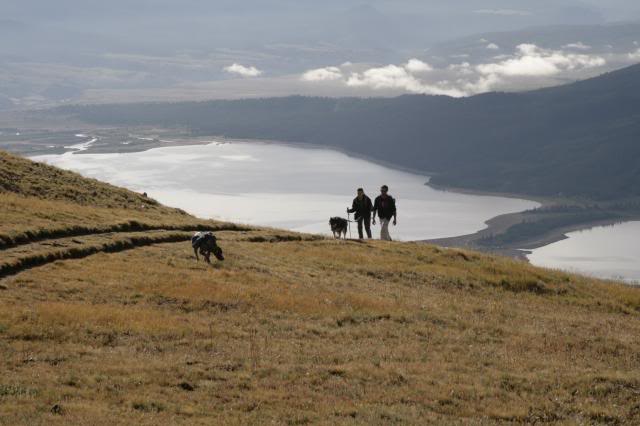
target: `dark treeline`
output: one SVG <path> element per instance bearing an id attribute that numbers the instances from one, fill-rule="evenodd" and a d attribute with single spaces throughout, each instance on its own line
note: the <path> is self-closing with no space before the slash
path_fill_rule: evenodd
<path id="1" fill-rule="evenodd" d="M 584 196 L 596 199 L 611 199 L 640 195 L 640 64 L 592 79 L 559 87 L 522 93 L 491 93 L 460 99 L 438 96 L 409 95 L 395 98 L 343 99 L 295 97 L 250 100 L 118 105 L 74 106 L 59 108 L 57 112 L 74 115 L 87 122 L 104 125 L 147 125 L 188 127 L 195 135 L 214 135 L 232 138 L 252 138 L 316 144 L 343 149 L 432 174 L 434 184 L 483 190 L 538 195 Z"/>

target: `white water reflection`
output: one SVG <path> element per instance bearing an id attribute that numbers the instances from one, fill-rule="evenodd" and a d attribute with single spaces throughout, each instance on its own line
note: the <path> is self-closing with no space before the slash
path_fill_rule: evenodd
<path id="1" fill-rule="evenodd" d="M 596 227 L 588 230 L 567 233 L 568 239 L 563 240 L 535 250 L 528 257 L 532 264 L 536 265 L 586 274 L 602 278 L 623 280 L 633 283 L 640 284 L 640 221 L 635 221 L 609 226 Z"/>
<path id="2" fill-rule="evenodd" d="M 106 154 L 67 154 L 42 156 L 34 158 L 60 167 L 77 171 L 84 175 L 143 192 L 167 205 L 178 207 L 198 216 L 291 229 L 298 231 L 327 233 L 329 216 L 346 216 L 346 207 L 351 203 L 357 187 L 362 186 L 373 199 L 382 183 L 389 185 L 391 194 L 397 198 L 399 213 L 398 226 L 391 229 L 393 237 L 404 240 L 431 239 L 469 234 L 486 227 L 484 222 L 494 216 L 538 207 L 536 202 L 498 197 L 475 196 L 434 190 L 426 185 L 427 177 L 392 169 L 327 149 L 308 149 L 282 145 L 243 142 L 160 148 L 138 153 Z M 376 235 L 380 228 L 373 228 Z"/>

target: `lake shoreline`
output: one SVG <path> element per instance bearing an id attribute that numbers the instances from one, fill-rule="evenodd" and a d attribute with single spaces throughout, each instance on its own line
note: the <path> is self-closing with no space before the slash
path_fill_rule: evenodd
<path id="1" fill-rule="evenodd" d="M 574 201 L 572 200 L 513 193 L 503 193 L 432 184 L 429 179 L 434 174 L 382 160 L 360 153 L 329 145 L 263 139 L 229 138 L 222 136 L 193 136 L 183 133 L 164 132 L 163 129 L 141 129 L 128 129 L 132 137 L 145 141 L 145 143 L 125 146 L 113 145 L 94 146 L 84 151 L 78 153 L 78 155 L 103 153 L 144 152 L 152 149 L 177 146 L 202 145 L 217 143 L 241 144 L 246 143 L 286 146 L 303 149 L 316 150 L 330 150 L 394 170 L 414 174 L 425 178 L 424 184 L 435 190 L 454 193 L 487 197 L 500 197 L 535 202 L 539 204 L 536 210 L 550 209 Z M 568 232 L 590 229 L 596 226 L 607 225 L 634 219 L 634 217 L 621 218 L 616 216 L 606 220 L 585 221 L 551 229 L 535 239 L 526 239 L 507 246 L 488 246 L 477 243 L 488 236 L 499 235 L 508 231 L 510 227 L 520 222 L 528 211 L 522 211 L 493 217 L 484 222 L 487 227 L 474 233 L 442 238 L 412 241 L 451 247 L 460 247 L 503 255 L 527 261 L 527 250 L 535 249 L 565 239 Z M 116 129 L 92 129 L 93 133 L 111 132 Z M 639 212 L 635 218 L 640 218 Z"/>
<path id="2" fill-rule="evenodd" d="M 544 247 L 568 238 L 567 234 L 573 232 L 584 231 L 603 226 L 608 226 L 640 220 L 640 215 L 634 218 L 630 217 L 623 220 L 617 219 L 589 222 L 566 226 L 566 227 L 555 229 L 535 239 L 524 241 L 519 248 L 511 247 L 483 247 L 473 243 L 487 234 L 500 228 L 508 220 L 501 216 L 491 219 L 492 223 L 486 229 L 473 234 L 439 239 L 424 240 L 419 242 L 428 244 L 432 244 L 444 247 L 469 249 L 511 257 L 522 261 L 529 262 L 528 256 L 533 250 Z"/>
<path id="3" fill-rule="evenodd" d="M 64 147 L 74 146 L 67 141 L 75 138 L 80 142 L 98 140 L 82 151 L 67 149 L 33 157 L 49 163 L 140 192 L 144 191 L 166 205 L 182 208 L 199 217 L 213 217 L 312 233 L 328 231 L 327 218 L 339 215 L 346 217 L 345 206 L 349 206 L 356 188 L 363 186 L 372 194 L 383 183 L 390 184 L 397 199 L 403 200 L 401 226 L 393 230 L 397 240 L 418 241 L 425 239 L 454 236 L 474 232 L 485 227 L 484 222 L 497 215 L 535 208 L 539 203 L 522 200 L 502 198 L 485 198 L 444 192 L 425 185 L 430 179 L 423 174 L 411 173 L 365 160 L 360 156 L 325 147 L 265 140 L 231 139 L 204 135 L 197 138 L 188 137 L 178 132 L 157 132 L 153 130 L 123 129 L 110 134 L 108 129 L 91 132 L 75 133 L 67 137 Z M 123 163 L 130 164 L 124 173 L 116 172 Z M 217 182 L 213 187 L 206 182 Z"/>
<path id="4" fill-rule="evenodd" d="M 516 247 L 484 247 L 474 243 L 488 234 L 500 233 L 516 222 L 525 211 L 494 216 L 485 222 L 487 227 L 474 233 L 451 237 L 411 241 L 421 243 L 438 245 L 442 247 L 459 248 L 465 248 L 509 257 L 529 263 L 528 255 L 532 250 L 549 245 L 567 238 L 567 233 L 591 229 L 596 227 L 612 225 L 640 219 L 640 214 L 626 218 L 618 218 L 578 223 L 554 229 L 534 239 L 525 240 Z M 221 138 L 224 142 L 233 143 L 257 143 L 281 145 L 307 149 L 330 149 L 358 159 L 365 160 L 386 167 L 423 176 L 429 180 L 431 174 L 419 170 L 401 166 L 397 164 L 380 160 L 363 154 L 337 147 L 326 145 L 254 139 L 235 139 Z M 566 203 L 570 199 L 557 198 L 513 193 L 495 192 L 434 184 L 427 180 L 425 185 L 439 191 L 487 197 L 496 197 L 516 199 L 536 202 L 540 204 L 537 209 L 546 209 Z"/>

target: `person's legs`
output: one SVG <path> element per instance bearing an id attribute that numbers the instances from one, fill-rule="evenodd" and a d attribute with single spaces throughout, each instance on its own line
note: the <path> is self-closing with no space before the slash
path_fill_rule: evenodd
<path id="1" fill-rule="evenodd" d="M 372 238 L 371 227 L 371 221 L 370 217 L 366 217 L 365 219 L 364 217 L 364 224 L 367 236 L 367 238 L 371 239 Z"/>
<path id="2" fill-rule="evenodd" d="M 362 239 L 363 239 L 363 219 L 361 218 L 359 218 L 357 222 L 358 224 L 358 230 L 359 238 Z"/>
<path id="3" fill-rule="evenodd" d="M 388 219 L 381 219 L 381 240 L 387 241 L 391 241 L 392 240 L 390 236 L 389 231 L 388 229 L 390 220 Z"/>

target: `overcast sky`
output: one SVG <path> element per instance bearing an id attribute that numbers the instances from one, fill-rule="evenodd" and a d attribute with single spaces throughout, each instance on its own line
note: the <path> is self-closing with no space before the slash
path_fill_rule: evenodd
<path id="1" fill-rule="evenodd" d="M 214 0 L 3 0 L 0 4 L 0 16 L 23 21 L 34 21 L 116 36 L 120 30 L 135 31 L 140 38 L 150 38 L 161 33 L 160 25 L 181 41 L 180 34 L 201 36 L 207 34 L 219 36 L 221 40 L 208 40 L 216 44 L 223 41 L 234 44 L 271 42 L 312 37 L 330 40 L 345 38 L 382 41 L 386 38 L 392 46 L 395 41 L 425 43 L 481 32 L 500 30 L 511 30 L 533 25 L 568 24 L 592 24 L 614 21 L 640 19 L 640 2 L 633 0 L 377 0 L 370 1 L 337 0 Z M 192 40 L 195 44 L 204 40 Z"/>
<path id="2" fill-rule="evenodd" d="M 388 95 L 414 93 L 466 96 L 491 90 L 519 90 L 583 78 L 640 60 L 638 26 L 614 26 L 602 32 L 602 26 L 621 21 L 640 22 L 640 0 L 375 0 L 371 1 L 331 0 L 110 0 L 1 0 L 0 13 L 0 103 L 26 105 L 77 99 L 108 100 L 138 96 L 165 99 L 287 95 L 295 93 L 327 95 Z M 503 36 L 485 33 L 510 32 Z"/>

